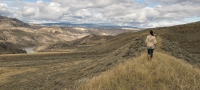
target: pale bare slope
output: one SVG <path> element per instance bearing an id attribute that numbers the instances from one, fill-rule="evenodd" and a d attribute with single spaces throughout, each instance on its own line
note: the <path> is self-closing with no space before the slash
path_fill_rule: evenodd
<path id="1" fill-rule="evenodd" d="M 177 59 L 171 56 L 157 52 L 156 52 L 152 62 L 147 61 L 146 56 L 146 54 L 143 54 L 139 57 L 128 61 L 123 64 L 121 64 L 114 68 L 110 70 L 105 72 L 98 76 L 93 78 L 86 83 L 82 85 L 79 89 L 84 90 L 200 90 L 200 70 L 187 63 L 182 60 Z"/>

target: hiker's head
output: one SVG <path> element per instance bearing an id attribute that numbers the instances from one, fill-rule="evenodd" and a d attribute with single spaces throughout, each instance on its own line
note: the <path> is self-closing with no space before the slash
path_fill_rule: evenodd
<path id="1" fill-rule="evenodd" d="M 150 34 L 153 36 L 154 36 L 153 32 L 154 31 L 150 30 Z"/>

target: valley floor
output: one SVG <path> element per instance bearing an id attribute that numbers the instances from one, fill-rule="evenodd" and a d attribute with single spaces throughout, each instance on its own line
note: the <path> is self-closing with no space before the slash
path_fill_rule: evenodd
<path id="1" fill-rule="evenodd" d="M 1 55 L 0 58 L 0 90 L 36 90 L 43 89 L 47 90 L 58 89 L 58 90 L 65 89 L 74 88 L 74 85 L 78 80 L 92 75 L 95 74 L 93 71 L 87 72 L 84 71 L 90 69 L 88 66 L 97 63 L 93 61 L 99 57 L 104 56 L 102 55 L 98 55 L 90 53 L 43 53 L 45 54 L 40 54 L 20 55 Z"/>
<path id="2" fill-rule="evenodd" d="M 0 55 L 0 90 L 38 90 L 42 89 L 47 90 L 64 90 L 73 89 L 77 87 L 80 83 L 85 81 L 94 76 L 96 76 L 105 71 L 115 66 L 120 63 L 137 56 L 145 48 L 143 42 L 144 37 L 139 34 L 135 35 L 131 33 L 125 33 L 121 35 L 103 43 L 92 46 L 83 45 L 78 45 L 75 50 L 71 49 L 69 50 L 65 48 L 61 48 L 61 52 L 48 52 L 24 55 L 23 54 L 9 55 Z"/>

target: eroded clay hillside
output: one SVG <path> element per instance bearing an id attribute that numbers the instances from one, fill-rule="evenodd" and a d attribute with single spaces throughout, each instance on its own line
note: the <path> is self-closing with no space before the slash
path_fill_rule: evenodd
<path id="1" fill-rule="evenodd" d="M 8 42 L 13 44 L 17 47 L 15 48 L 21 49 L 25 47 L 38 47 L 34 50 L 40 51 L 47 48 L 49 49 L 51 49 L 47 47 L 54 45 L 58 43 L 63 44 L 69 43 L 69 41 L 84 43 L 84 42 L 88 42 L 88 40 L 83 40 L 82 38 L 92 34 L 103 36 L 102 39 L 104 36 L 111 35 L 113 36 L 124 32 L 130 32 L 130 30 L 110 30 L 108 29 L 100 30 L 96 28 L 90 28 L 72 27 L 68 27 L 50 26 L 43 26 L 32 24 L 28 24 L 15 18 L 10 18 L 2 16 L 0 16 L 0 38 L 1 42 Z M 11 51 L 7 51 L 7 53 L 12 53 Z M 77 39 L 82 39 L 81 40 L 77 40 Z M 55 47 L 59 47 L 61 46 L 57 46 Z M 0 51 L 1 52 L 3 53 L 3 51 Z"/>

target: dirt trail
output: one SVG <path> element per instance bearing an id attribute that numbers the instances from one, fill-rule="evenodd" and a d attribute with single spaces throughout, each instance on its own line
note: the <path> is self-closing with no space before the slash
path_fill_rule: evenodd
<path id="1" fill-rule="evenodd" d="M 156 39 L 158 43 L 156 46 L 156 51 L 164 51 L 161 49 L 162 45 L 162 38 L 159 36 L 157 36 Z"/>

